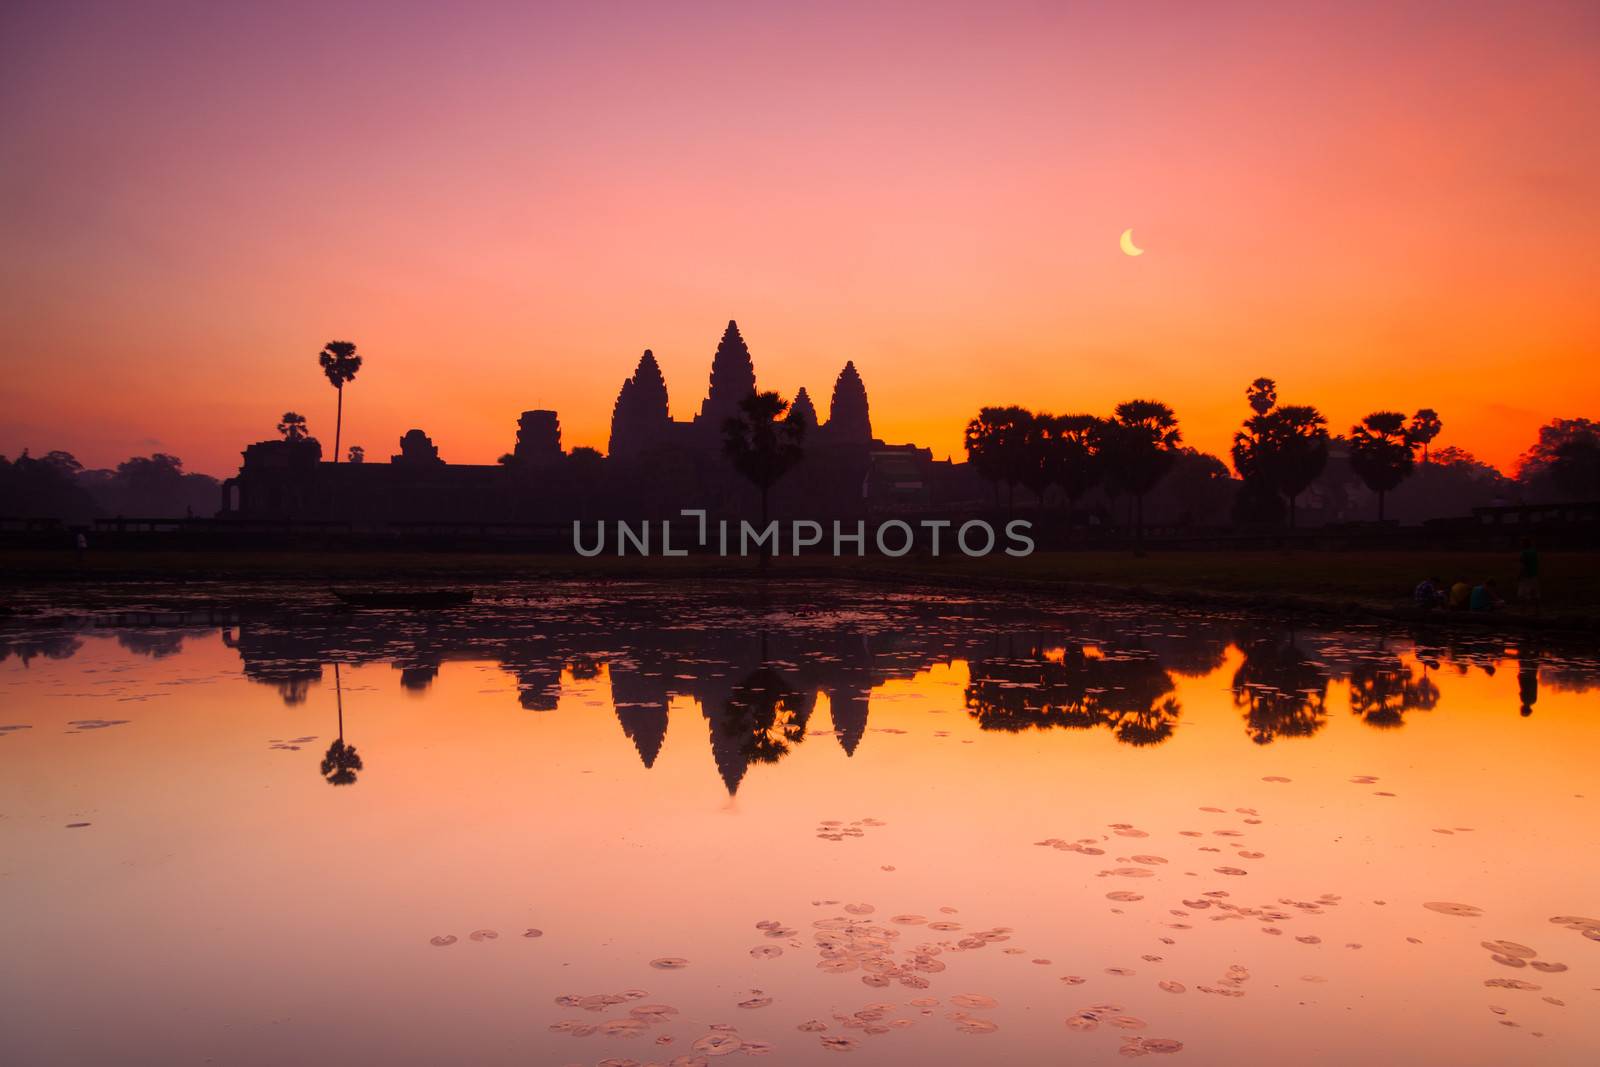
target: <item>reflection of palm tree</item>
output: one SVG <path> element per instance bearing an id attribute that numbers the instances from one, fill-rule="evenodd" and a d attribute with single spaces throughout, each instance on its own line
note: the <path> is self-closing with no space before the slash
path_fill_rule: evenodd
<path id="1" fill-rule="evenodd" d="M 1247 734 L 1256 744 L 1266 744 L 1278 737 L 1306 737 L 1316 733 L 1326 721 L 1325 705 L 1327 678 L 1323 670 L 1307 659 L 1291 639 L 1285 644 L 1270 639 L 1243 646 L 1244 659 L 1234 674 L 1232 689 L 1235 706 L 1244 709 Z"/>
<path id="2" fill-rule="evenodd" d="M 1369 725 L 1386 729 L 1403 725 L 1405 712 L 1413 710 L 1430 710 L 1437 705 L 1439 689 L 1425 670 L 1419 676 L 1397 658 L 1386 662 L 1363 661 L 1353 666 L 1350 677 L 1351 695 L 1351 710 Z"/>
<path id="3" fill-rule="evenodd" d="M 763 664 L 737 687 L 725 707 L 724 729 L 740 737 L 742 753 L 750 763 L 776 763 L 804 739 L 807 713 L 806 703 L 799 694 L 787 686 L 777 671 Z"/>
<path id="4" fill-rule="evenodd" d="M 1182 708 L 1175 697 L 1167 697 L 1159 703 L 1147 707 L 1119 713 L 1114 728 L 1117 739 L 1121 742 L 1138 747 L 1157 745 L 1168 739 L 1174 730 Z"/>
<path id="5" fill-rule="evenodd" d="M 760 492 L 762 529 L 767 527 L 769 495 L 772 486 L 802 458 L 806 424 L 776 392 L 753 393 L 740 402 L 738 416 L 726 419 L 723 426 L 723 451 L 738 472 L 754 484 Z M 770 553 L 763 542 L 763 565 Z"/>
<path id="6" fill-rule="evenodd" d="M 971 663 L 965 704 L 982 729 L 1016 732 L 1031 729 L 1109 727 L 1122 742 L 1137 745 L 1157 744 L 1171 735 L 1182 708 L 1171 695 L 1174 686 L 1170 675 L 1158 660 L 1147 655 L 1094 655 L 1082 644 L 1061 648 L 1059 656 L 1044 654 L 1044 643 L 1035 636 L 1023 656 L 999 655 Z"/>
<path id="7" fill-rule="evenodd" d="M 343 738 L 342 705 L 342 682 L 339 662 L 334 663 L 336 687 L 336 699 L 338 710 L 338 737 L 330 746 L 320 765 L 320 773 L 331 785 L 338 786 L 353 784 L 357 781 L 357 773 L 364 769 L 364 763 L 354 747 L 346 744 Z"/>

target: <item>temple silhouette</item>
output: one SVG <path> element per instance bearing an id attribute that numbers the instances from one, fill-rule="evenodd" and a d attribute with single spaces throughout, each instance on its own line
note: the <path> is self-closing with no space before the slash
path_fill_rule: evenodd
<path id="1" fill-rule="evenodd" d="M 714 516 L 743 517 L 754 494 L 722 455 L 723 425 L 758 386 L 753 358 L 736 322 L 730 320 L 713 355 L 707 391 L 694 416 L 685 422 L 671 418 L 667 383 L 652 351 L 646 350 L 615 399 L 606 456 L 585 448 L 563 451 L 558 412 L 527 409 L 518 418 L 514 447 L 494 465 L 449 463 L 424 428 L 409 429 L 388 462 L 331 462 L 316 438 L 260 441 L 245 448 L 239 474 L 222 482 L 221 518 L 447 527 L 460 524 L 565 522 L 572 519 L 674 516 L 684 507 L 705 508 Z M 934 460 L 930 449 L 881 441 L 873 435 L 866 385 L 852 360 L 846 362 L 834 381 L 824 421 L 805 387 L 791 401 L 807 427 L 804 459 L 772 492 L 774 515 L 803 514 L 809 518 L 908 510 L 983 499 L 983 489 L 968 465 Z"/>

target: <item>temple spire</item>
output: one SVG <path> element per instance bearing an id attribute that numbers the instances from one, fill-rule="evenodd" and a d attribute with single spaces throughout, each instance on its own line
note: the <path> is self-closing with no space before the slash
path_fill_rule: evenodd
<path id="1" fill-rule="evenodd" d="M 702 406 L 699 419 L 720 434 L 723 421 L 738 414 L 739 404 L 756 390 L 756 379 L 750 352 L 734 320 L 730 320 L 714 355 L 709 381 L 709 392 Z"/>
<path id="2" fill-rule="evenodd" d="M 801 386 L 793 400 L 791 406 L 791 413 L 801 421 L 806 427 L 808 434 L 816 430 L 819 424 L 817 414 L 813 403 L 806 389 Z"/>
<path id="3" fill-rule="evenodd" d="M 846 363 L 835 382 L 830 405 L 829 418 L 826 428 L 827 436 L 833 441 L 843 443 L 866 443 L 872 440 L 867 394 L 863 382 L 852 361 Z"/>

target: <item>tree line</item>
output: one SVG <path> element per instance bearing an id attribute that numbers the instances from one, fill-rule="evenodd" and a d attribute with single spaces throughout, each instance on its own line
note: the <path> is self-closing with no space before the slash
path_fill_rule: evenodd
<path id="1" fill-rule="evenodd" d="M 1020 406 L 984 406 L 965 426 L 964 445 L 970 463 L 993 487 L 998 508 L 1004 491 L 1009 502 L 1019 486 L 1041 503 L 1055 490 L 1070 513 L 1096 488 L 1110 501 L 1130 497 L 1135 532 L 1142 532 L 1144 500 L 1184 459 L 1200 461 L 1227 473 L 1220 460 L 1184 446 L 1179 420 L 1170 405 L 1150 398 L 1119 403 L 1110 415 L 1037 413 Z M 1284 512 L 1293 527 L 1300 496 L 1323 475 L 1335 444 L 1343 447 L 1351 471 L 1376 496 L 1378 520 L 1386 518 L 1386 498 L 1421 466 L 1502 475 L 1455 446 L 1434 452 L 1430 446 L 1444 428 L 1439 412 L 1425 406 L 1409 417 L 1397 410 L 1372 411 L 1339 437 L 1330 433 L 1327 418 L 1312 404 L 1279 404 L 1277 382 L 1262 376 L 1245 388 L 1249 413 L 1234 436 L 1229 455 L 1236 480 L 1236 514 L 1272 515 Z M 1518 481 L 1536 497 L 1600 498 L 1600 425 L 1585 419 L 1557 419 L 1541 430 L 1539 439 L 1518 464 Z"/>

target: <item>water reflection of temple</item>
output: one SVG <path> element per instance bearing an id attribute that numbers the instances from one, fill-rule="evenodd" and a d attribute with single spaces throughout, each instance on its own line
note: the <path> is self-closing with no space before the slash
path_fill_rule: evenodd
<path id="1" fill-rule="evenodd" d="M 426 694 L 446 662 L 494 663 L 514 679 L 519 706 L 534 713 L 555 710 L 566 686 L 605 681 L 620 733 L 647 769 L 658 761 L 676 704 L 698 708 L 714 769 L 731 795 L 755 765 L 779 762 L 802 744 L 835 743 L 850 757 L 864 744 L 873 692 L 941 664 L 966 663 L 964 710 L 985 731 L 1104 731 L 1120 743 L 1141 747 L 1166 744 L 1183 725 L 1179 683 L 1221 671 L 1245 734 L 1258 745 L 1315 736 L 1328 721 L 1330 684 L 1347 686 L 1349 712 L 1373 728 L 1392 729 L 1440 703 L 1439 676 L 1471 669 L 1492 672 L 1507 654 L 1501 644 L 1453 647 L 1389 639 L 1378 633 L 1303 632 L 1265 622 L 1170 615 L 1153 622 L 1136 612 L 1054 613 L 975 602 L 912 598 L 890 604 L 868 595 L 823 609 L 806 589 L 765 599 L 736 592 L 667 606 L 659 589 L 651 595 L 552 599 L 543 607 L 437 613 L 304 613 L 241 620 L 221 633 L 250 680 L 276 688 L 287 705 L 305 703 L 333 665 L 389 664 L 403 692 Z M 1517 710 L 1531 715 L 1542 673 L 1569 688 L 1594 684 L 1589 669 L 1529 647 L 1517 649 Z M 85 625 L 0 639 L 0 659 L 68 658 L 81 649 Z M 214 629 L 116 629 L 117 641 L 136 654 L 158 658 L 178 653 L 185 637 Z M 816 719 L 825 698 L 832 729 Z"/>

